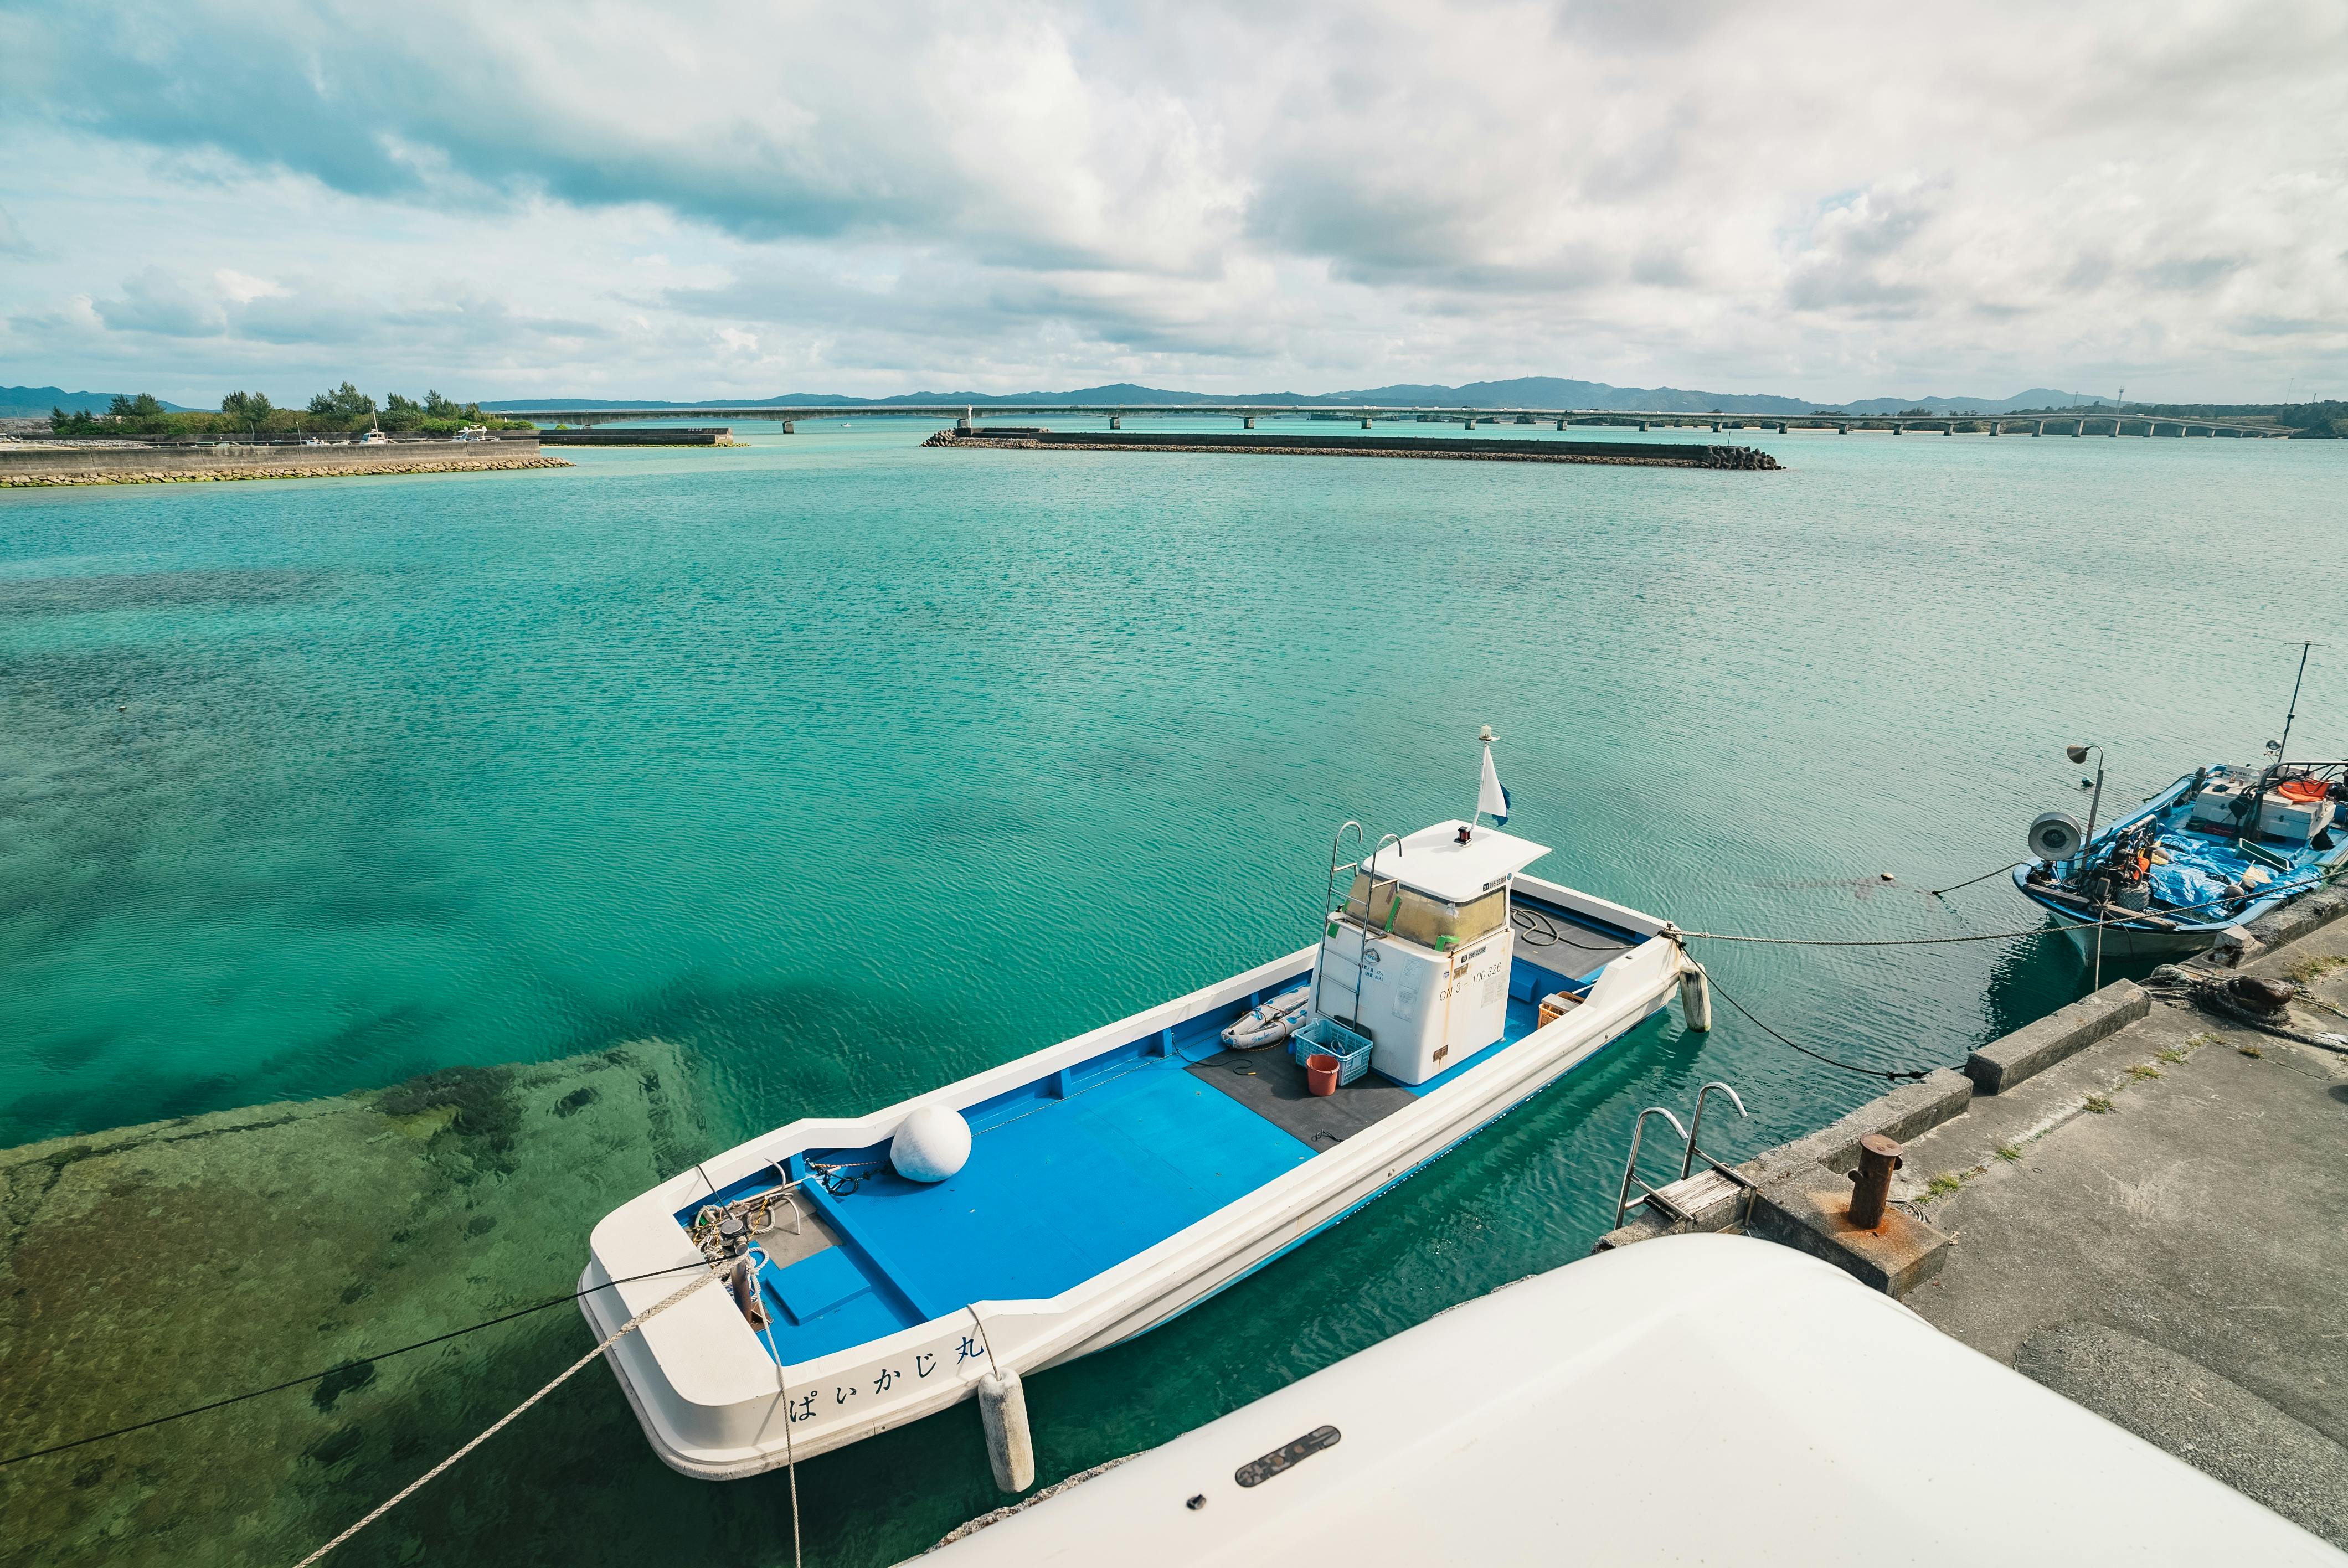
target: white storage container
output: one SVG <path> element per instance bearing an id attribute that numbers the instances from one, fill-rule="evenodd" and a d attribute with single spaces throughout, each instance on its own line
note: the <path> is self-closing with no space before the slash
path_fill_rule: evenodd
<path id="1" fill-rule="evenodd" d="M 1457 950 L 1439 952 L 1395 937 L 1371 937 L 1354 922 L 1344 922 L 1324 945 L 1320 995 L 1323 1012 L 1340 1018 L 1354 1008 L 1353 1026 L 1373 1040 L 1372 1068 L 1400 1083 L 1421 1084 L 1502 1038 L 1505 1030 L 1509 970 L 1513 954 L 1513 932 L 1506 927 Z M 1355 969 L 1360 968 L 1359 1002 L 1355 1002 Z"/>
<path id="2" fill-rule="evenodd" d="M 2329 798 L 2310 803 L 2294 801 L 2269 790 L 2256 817 L 2260 834 L 2299 842 L 2308 842 L 2333 822 L 2334 804 Z M 2223 829 L 2241 825 L 2246 829 L 2253 818 L 2247 813 L 2238 819 L 2234 814 L 2239 798 L 2249 794 L 2257 781 L 2218 778 L 2207 784 L 2194 801 L 2193 822 Z"/>

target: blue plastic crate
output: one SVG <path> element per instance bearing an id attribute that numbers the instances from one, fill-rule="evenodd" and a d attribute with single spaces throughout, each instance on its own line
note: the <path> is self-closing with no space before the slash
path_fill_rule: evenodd
<path id="1" fill-rule="evenodd" d="M 1373 1045 L 1370 1040 L 1328 1018 L 1314 1019 L 1292 1037 L 1290 1051 L 1292 1060 L 1302 1066 L 1309 1056 L 1326 1053 L 1339 1061 L 1338 1082 L 1341 1086 L 1359 1079 L 1369 1068 Z"/>

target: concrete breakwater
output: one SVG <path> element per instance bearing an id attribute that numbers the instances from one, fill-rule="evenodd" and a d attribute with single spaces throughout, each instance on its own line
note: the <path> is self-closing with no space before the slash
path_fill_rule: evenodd
<path id="1" fill-rule="evenodd" d="M 538 432 L 535 439 L 544 446 L 661 447 L 729 447 L 748 445 L 733 440 L 729 426 L 635 429 L 548 429 Z"/>
<path id="2" fill-rule="evenodd" d="M 1769 454 L 1752 448 L 1715 445 L 1518 439 L 1340 436 L 1302 434 L 1219 434 L 1105 431 L 1058 432 L 1031 427 L 940 431 L 923 446 L 963 448 L 1231 453 L 1275 456 L 1321 456 L 1617 465 L 1709 469 L 1774 470 L 1781 466 Z"/>
<path id="3" fill-rule="evenodd" d="M 487 442 L 419 441 L 372 446 L 139 447 L 0 446 L 0 487 L 207 482 L 362 475 L 393 475 L 562 467 L 572 466 L 562 458 L 542 455 L 536 438 Z"/>

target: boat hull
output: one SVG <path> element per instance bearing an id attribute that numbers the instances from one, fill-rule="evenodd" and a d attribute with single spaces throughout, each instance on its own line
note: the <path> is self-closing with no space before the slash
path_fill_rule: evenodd
<path id="1" fill-rule="evenodd" d="M 2189 956 L 2208 949 L 2223 927 L 2179 927 L 2165 930 L 2118 924 L 2098 927 L 2094 922 L 2033 898 L 2085 958 L 2092 961 L 2097 955 L 2100 936 L 2100 955 L 2106 960 L 2163 959 Z"/>
<path id="2" fill-rule="evenodd" d="M 1126 1261 L 1049 1299 L 975 1302 L 896 1333 L 800 1364 L 782 1365 L 760 1348 L 723 1290 L 704 1290 L 620 1341 L 605 1353 L 654 1450 L 674 1469 L 705 1480 L 743 1478 L 838 1448 L 967 1399 L 988 1371 L 1035 1372 L 1135 1337 L 1233 1284 L 1364 1206 L 1505 1115 L 1662 1009 L 1691 963 L 1653 917 L 1523 876 L 1528 891 L 1584 910 L 1643 938 L 1600 970 L 1583 1004 L 1419 1096 L 1415 1102 Z M 592 1258 L 581 1277 L 582 1309 L 600 1338 L 674 1288 L 683 1274 L 642 1281 L 628 1277 L 652 1269 L 690 1267 L 695 1255 L 673 1217 L 675 1209 L 777 1160 L 784 1145 L 855 1146 L 886 1132 L 919 1103 L 969 1102 L 994 1085 L 983 1075 L 850 1123 L 798 1123 L 702 1164 L 618 1211 L 597 1228 Z M 1312 948 L 997 1071 L 996 1075 L 1052 1069 L 1117 1040 L 1241 1000 L 1310 965 Z"/>

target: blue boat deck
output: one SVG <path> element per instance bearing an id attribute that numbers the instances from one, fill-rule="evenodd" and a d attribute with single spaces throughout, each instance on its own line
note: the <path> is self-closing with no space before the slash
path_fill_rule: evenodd
<path id="1" fill-rule="evenodd" d="M 1219 1031 L 1251 1004 L 1244 999 L 969 1108 L 973 1150 L 960 1173 L 938 1184 L 909 1182 L 889 1167 L 887 1145 L 791 1154 L 788 1163 L 800 1202 L 835 1244 L 779 1265 L 763 1255 L 759 1276 L 770 1317 L 768 1348 L 784 1365 L 797 1364 L 955 1312 L 973 1301 L 1049 1298 L 1110 1269 L 1304 1163 L 1328 1146 L 1307 1143 L 1191 1070 L 1224 1051 Z M 1640 941 L 1632 933 L 1576 922 L 1622 944 L 1574 979 L 1519 956 L 1513 963 L 1504 1039 L 1421 1085 L 1395 1085 L 1416 1096 L 1432 1092 L 1535 1030 L 1539 996 L 1561 989 L 1585 991 L 1605 960 Z M 716 1194 L 721 1203 L 778 1185 L 771 1167 Z M 1266 989 L 1267 997 L 1310 979 L 1307 973 Z M 702 1204 L 677 1214 L 689 1224 Z M 1603 949 L 1575 949 L 1577 961 Z"/>

